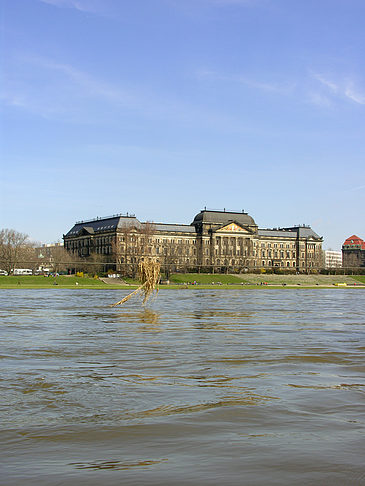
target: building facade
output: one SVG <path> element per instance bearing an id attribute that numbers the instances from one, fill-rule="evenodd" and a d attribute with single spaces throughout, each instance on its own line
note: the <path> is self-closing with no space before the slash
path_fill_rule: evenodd
<path id="1" fill-rule="evenodd" d="M 343 263 L 343 268 L 360 267 L 365 267 L 365 243 L 362 239 L 355 235 L 353 235 L 346 239 L 342 247 Z"/>
<path id="2" fill-rule="evenodd" d="M 322 267 L 322 239 L 308 226 L 297 226 L 284 228 L 260 229 L 251 216 L 244 212 L 215 211 L 204 209 L 196 215 L 190 225 L 141 222 L 133 215 L 119 215 L 78 222 L 63 236 L 65 249 L 69 252 L 82 258 L 98 258 L 115 264 L 118 269 L 137 263 L 141 258 L 152 257 L 158 259 L 163 267 L 169 268 L 173 271 L 180 270 L 196 270 L 220 272 L 241 272 L 278 267 L 298 271 L 308 271 Z"/>
<path id="3" fill-rule="evenodd" d="M 335 268 L 341 268 L 342 266 L 342 251 L 329 250 L 325 250 L 324 253 L 324 259 L 325 267 L 326 269 Z"/>

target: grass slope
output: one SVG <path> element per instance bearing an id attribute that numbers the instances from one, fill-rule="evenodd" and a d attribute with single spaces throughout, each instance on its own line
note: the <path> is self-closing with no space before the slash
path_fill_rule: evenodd
<path id="1" fill-rule="evenodd" d="M 101 287 L 108 287 L 105 283 L 97 279 L 85 277 L 82 278 L 74 276 L 61 276 L 55 277 L 33 276 L 0 276 L 0 288 L 42 288 L 65 287 L 90 287 L 94 288 Z"/>
<path id="2" fill-rule="evenodd" d="M 242 284 L 242 278 L 233 275 L 221 274 L 208 274 L 190 273 L 188 274 L 174 274 L 170 276 L 170 283 L 192 283 L 195 281 L 200 284 L 215 284 L 219 283 L 224 284 Z"/>
<path id="3" fill-rule="evenodd" d="M 349 286 L 365 286 L 365 276 L 348 276 L 310 275 L 256 275 L 250 274 L 238 275 L 216 274 L 204 274 L 193 273 L 189 274 L 175 274 L 170 277 L 170 288 L 177 288 L 185 284 L 192 284 L 195 280 L 198 286 L 190 286 L 193 288 L 231 288 L 254 288 L 265 282 L 272 286 L 298 286 L 298 288 L 319 287 L 317 286 L 330 287 L 340 283 L 345 283 Z M 113 289 L 130 288 L 140 284 L 138 281 L 133 279 L 125 279 L 125 281 L 110 279 L 98 279 L 86 277 L 66 276 L 53 277 L 35 276 L 0 276 L 0 289 L 25 288 L 70 288 Z M 169 288 L 163 284 L 162 288 Z"/>

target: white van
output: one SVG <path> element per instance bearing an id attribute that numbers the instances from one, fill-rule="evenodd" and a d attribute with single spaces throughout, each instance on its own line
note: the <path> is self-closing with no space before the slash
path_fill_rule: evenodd
<path id="1" fill-rule="evenodd" d="M 32 275 L 32 273 L 33 273 L 31 269 L 14 269 L 13 271 L 13 275 L 18 275 L 16 276 L 25 275 Z"/>

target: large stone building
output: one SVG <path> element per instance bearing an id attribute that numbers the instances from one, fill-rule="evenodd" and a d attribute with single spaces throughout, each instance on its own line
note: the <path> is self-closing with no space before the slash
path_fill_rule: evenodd
<path id="1" fill-rule="evenodd" d="M 342 247 L 343 263 L 343 268 L 360 267 L 365 267 L 365 243 L 362 239 L 355 235 L 353 235 L 346 239 Z"/>
<path id="2" fill-rule="evenodd" d="M 260 229 L 251 216 L 244 212 L 217 211 L 204 209 L 197 214 L 190 225 L 141 222 L 133 215 L 117 215 L 109 217 L 77 222 L 63 237 L 65 247 L 68 251 L 81 257 L 99 259 L 115 264 L 118 270 L 134 264 L 142 257 L 155 257 L 161 262 L 162 266 L 171 270 L 196 270 L 221 272 L 225 271 L 236 272 L 250 271 L 265 268 L 277 267 L 299 271 L 308 271 L 322 266 L 322 239 L 308 226 L 299 226 L 269 229 Z"/>

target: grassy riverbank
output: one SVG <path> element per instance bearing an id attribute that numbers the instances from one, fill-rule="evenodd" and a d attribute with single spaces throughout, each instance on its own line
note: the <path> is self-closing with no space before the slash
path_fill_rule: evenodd
<path id="1" fill-rule="evenodd" d="M 109 286 L 102 281 L 98 279 L 86 277 L 66 276 L 51 277 L 41 276 L 0 276 L 0 288 L 55 288 L 109 288 Z"/>
<path id="2" fill-rule="evenodd" d="M 365 276 L 303 275 L 259 275 L 247 274 L 243 275 L 209 274 L 175 274 L 170 277 L 169 285 L 161 285 L 162 288 L 224 288 L 228 289 L 257 288 L 329 288 L 333 287 L 346 288 L 365 288 Z M 130 279 L 122 280 L 115 279 L 68 276 L 49 277 L 39 276 L 0 276 L 0 289 L 12 289 L 16 288 L 31 289 L 51 288 L 100 289 L 130 289 L 138 285 L 138 281 Z"/>

